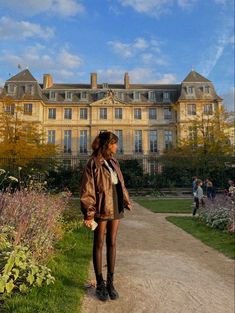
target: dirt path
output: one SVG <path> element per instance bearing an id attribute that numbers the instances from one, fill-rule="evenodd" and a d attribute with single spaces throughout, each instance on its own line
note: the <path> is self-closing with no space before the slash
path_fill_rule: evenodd
<path id="1" fill-rule="evenodd" d="M 117 239 L 117 249 L 115 270 L 114 285 L 118 291 L 120 296 L 119 300 L 110 300 L 103 302 L 97 299 L 95 295 L 95 287 L 87 288 L 83 303 L 82 313 L 156 313 L 234 313 L 234 261 L 204 244 L 176 226 L 165 220 L 165 216 L 174 214 L 156 214 L 134 202 L 134 212 L 125 211 L 125 217 L 121 221 Z M 105 258 L 106 248 L 104 244 L 103 257 L 103 275 L 106 280 L 106 262 Z M 90 267 L 90 279 L 95 280 L 92 261 Z"/>

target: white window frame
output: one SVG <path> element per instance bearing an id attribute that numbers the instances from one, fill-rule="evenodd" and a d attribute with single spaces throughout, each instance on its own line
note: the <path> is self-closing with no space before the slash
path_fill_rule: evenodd
<path id="1" fill-rule="evenodd" d="M 31 103 L 24 103 L 24 114 L 30 114 L 31 116 L 33 109 L 33 104 Z"/>
<path id="2" fill-rule="evenodd" d="M 141 120 L 142 118 L 142 112 L 141 108 L 134 108 L 134 119 L 136 119 Z M 141 112 L 137 114 L 136 113 L 136 112 Z"/>
<path id="3" fill-rule="evenodd" d="M 123 113 L 123 109 L 121 108 L 115 108 L 115 119 L 122 119 L 123 118 L 123 114 L 121 113 Z"/>
<path id="4" fill-rule="evenodd" d="M 56 100 L 56 92 L 54 91 L 50 91 L 50 100 Z"/>
<path id="5" fill-rule="evenodd" d="M 157 120 L 157 109 L 155 108 L 149 108 L 149 120 Z M 151 118 L 151 113 L 150 115 L 151 110 L 154 110 L 155 112 L 155 117 L 153 118 Z"/>
<path id="6" fill-rule="evenodd" d="M 73 95 L 72 91 L 66 91 L 65 94 L 65 100 L 68 101 L 72 101 L 73 97 Z M 69 94 L 72 96 L 68 97 L 68 95 Z"/>
<path id="7" fill-rule="evenodd" d="M 88 109 L 86 108 L 80 108 L 80 115 L 79 116 L 81 120 L 87 120 L 88 118 Z"/>
<path id="8" fill-rule="evenodd" d="M 52 144 L 56 144 L 55 143 L 56 130 L 48 130 L 48 143 Z"/>
<path id="9" fill-rule="evenodd" d="M 69 120 L 73 119 L 72 118 L 72 108 L 64 108 L 64 119 Z M 70 112 L 71 113 L 66 113 L 66 112 Z"/>
<path id="10" fill-rule="evenodd" d="M 56 108 L 48 108 L 48 119 L 56 119 Z M 52 115 L 53 117 L 50 116 L 50 112 L 55 112 L 55 114 L 53 113 Z"/>
<path id="11" fill-rule="evenodd" d="M 101 108 L 100 107 L 99 118 L 103 120 L 107 120 L 107 114 L 108 116 L 107 108 Z"/>
<path id="12" fill-rule="evenodd" d="M 194 104 L 188 103 L 187 106 L 187 115 L 196 115 L 196 108 L 196 104 L 192 103 Z M 193 106 L 195 109 L 195 110 L 192 110 Z"/>

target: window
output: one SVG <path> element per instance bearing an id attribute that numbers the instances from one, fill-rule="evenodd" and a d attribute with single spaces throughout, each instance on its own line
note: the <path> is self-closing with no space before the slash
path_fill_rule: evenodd
<path id="1" fill-rule="evenodd" d="M 107 119 L 107 108 L 100 108 L 100 119 Z"/>
<path id="2" fill-rule="evenodd" d="M 50 94 L 50 98 L 51 100 L 55 100 L 56 99 L 56 95 L 55 91 L 51 91 Z"/>
<path id="3" fill-rule="evenodd" d="M 80 108 L 80 119 L 85 119 L 86 120 L 88 116 L 87 112 L 87 108 Z"/>
<path id="4" fill-rule="evenodd" d="M 98 92 L 97 95 L 97 99 L 99 100 L 105 97 L 105 92 Z"/>
<path id="5" fill-rule="evenodd" d="M 157 112 L 156 108 L 149 108 L 149 119 L 153 119 L 156 120 L 157 118 Z"/>
<path id="6" fill-rule="evenodd" d="M 33 85 L 27 85 L 27 93 L 31 94 L 32 96 L 33 92 Z"/>
<path id="7" fill-rule="evenodd" d="M 134 108 L 134 119 L 141 119 L 141 108 Z"/>
<path id="8" fill-rule="evenodd" d="M 115 119 L 122 119 L 122 108 L 115 108 Z"/>
<path id="9" fill-rule="evenodd" d="M 197 144 L 197 128 L 194 126 L 190 126 L 189 129 L 189 140 L 193 146 L 196 146 Z"/>
<path id="10" fill-rule="evenodd" d="M 16 86 L 13 84 L 8 84 L 8 93 L 11 94 L 15 93 L 16 89 Z"/>
<path id="11" fill-rule="evenodd" d="M 134 141 L 135 151 L 136 153 L 141 152 L 142 152 L 142 130 L 135 130 L 134 137 Z"/>
<path id="12" fill-rule="evenodd" d="M 71 130 L 64 130 L 64 152 L 67 153 L 71 153 Z"/>
<path id="13" fill-rule="evenodd" d="M 123 100 L 124 96 L 123 92 L 118 91 L 117 93 L 116 91 L 116 97 L 122 100 Z"/>
<path id="14" fill-rule="evenodd" d="M 205 94 L 206 93 L 210 93 L 210 87 L 209 86 L 205 86 L 204 89 Z"/>
<path id="15" fill-rule="evenodd" d="M 136 92 L 133 93 L 133 98 L 136 102 L 137 101 L 141 100 L 141 93 L 136 91 Z"/>
<path id="16" fill-rule="evenodd" d="M 25 103 L 24 106 L 24 114 L 26 114 L 31 115 L 32 113 L 32 104 L 30 103 Z"/>
<path id="17" fill-rule="evenodd" d="M 9 114 L 14 115 L 15 111 L 15 104 L 8 104 L 10 105 L 6 105 L 5 108 L 5 112 Z"/>
<path id="18" fill-rule="evenodd" d="M 192 86 L 188 86 L 187 89 L 187 93 L 192 94 L 193 92 L 193 87 Z"/>
<path id="19" fill-rule="evenodd" d="M 87 130 L 81 130 L 80 133 L 80 153 L 87 153 Z"/>
<path id="20" fill-rule="evenodd" d="M 53 130 L 48 130 L 48 143 L 55 144 L 55 132 L 57 131 Z"/>
<path id="21" fill-rule="evenodd" d="M 64 119 L 72 119 L 72 108 L 65 108 L 64 111 Z"/>
<path id="22" fill-rule="evenodd" d="M 149 137 L 149 142 L 150 152 L 157 152 L 157 131 L 155 130 L 150 130 Z"/>
<path id="23" fill-rule="evenodd" d="M 156 95 L 155 91 L 149 91 L 148 96 L 149 100 L 151 101 L 155 101 L 156 99 Z"/>
<path id="24" fill-rule="evenodd" d="M 115 133 L 118 137 L 118 148 L 117 153 L 122 153 L 123 151 L 123 131 L 121 130 L 115 130 Z"/>
<path id="25" fill-rule="evenodd" d="M 169 100 L 170 99 L 169 92 L 163 92 L 163 100 Z"/>
<path id="26" fill-rule="evenodd" d="M 172 119 L 172 109 L 170 108 L 164 108 L 164 118 L 165 120 L 169 120 Z"/>
<path id="27" fill-rule="evenodd" d="M 173 144 L 172 137 L 172 131 L 168 130 L 166 130 L 164 134 L 165 144 L 165 148 L 168 149 L 172 147 L 172 142 Z"/>
<path id="28" fill-rule="evenodd" d="M 66 91 L 65 94 L 65 99 L 69 101 L 72 101 L 72 96 L 73 96 L 72 92 L 68 91 Z"/>
<path id="29" fill-rule="evenodd" d="M 49 108 L 48 111 L 48 118 L 51 119 L 56 119 L 56 108 Z"/>
<path id="30" fill-rule="evenodd" d="M 81 94 L 81 100 L 86 100 L 87 98 L 87 92 L 86 91 L 82 91 Z"/>
<path id="31" fill-rule="evenodd" d="M 212 104 L 205 104 L 204 107 L 204 113 L 208 114 L 212 114 Z"/>
<path id="32" fill-rule="evenodd" d="M 109 88 L 108 83 L 103 83 L 102 87 L 104 88 L 102 89 L 108 89 Z"/>
<path id="33" fill-rule="evenodd" d="M 196 105 L 194 104 L 188 104 L 187 107 L 187 114 L 190 115 L 196 115 Z"/>

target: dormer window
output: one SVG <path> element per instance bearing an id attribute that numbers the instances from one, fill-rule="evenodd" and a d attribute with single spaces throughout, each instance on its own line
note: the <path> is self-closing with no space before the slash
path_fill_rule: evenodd
<path id="1" fill-rule="evenodd" d="M 169 92 L 163 92 L 163 100 L 169 100 L 170 96 L 169 98 Z"/>
<path id="2" fill-rule="evenodd" d="M 16 86 L 13 84 L 8 84 L 7 88 L 8 86 L 8 93 L 10 94 L 14 94 L 16 90 Z"/>
<path id="3" fill-rule="evenodd" d="M 27 85 L 27 93 L 31 94 L 32 96 L 33 92 L 33 85 Z"/>
<path id="4" fill-rule="evenodd" d="M 86 100 L 87 98 L 87 92 L 86 91 L 82 91 L 81 94 L 81 100 Z"/>
<path id="5" fill-rule="evenodd" d="M 123 92 L 118 91 L 117 93 L 116 91 L 116 97 L 122 100 L 123 100 L 124 95 Z"/>
<path id="6" fill-rule="evenodd" d="M 50 91 L 50 98 L 51 100 L 55 100 L 56 98 L 56 92 L 54 91 Z"/>
<path id="7" fill-rule="evenodd" d="M 98 92 L 97 97 L 98 101 L 99 100 L 105 97 L 105 92 Z"/>
<path id="8" fill-rule="evenodd" d="M 102 89 L 108 89 L 109 88 L 108 83 L 103 83 L 102 87 L 104 88 Z"/>
<path id="9" fill-rule="evenodd" d="M 141 98 L 141 93 L 137 91 L 136 90 L 133 94 L 133 98 L 135 101 L 139 101 Z"/>
<path id="10" fill-rule="evenodd" d="M 69 101 L 73 100 L 72 99 L 72 95 L 73 95 L 71 91 L 66 91 L 65 94 L 65 99 Z"/>
<path id="11" fill-rule="evenodd" d="M 210 87 L 208 86 L 204 86 L 204 92 L 206 93 L 210 93 Z"/>
<path id="12" fill-rule="evenodd" d="M 156 97 L 156 95 L 155 91 L 149 91 L 148 95 L 148 99 L 151 101 L 155 101 Z"/>
<path id="13" fill-rule="evenodd" d="M 192 86 L 188 86 L 187 89 L 187 93 L 192 94 L 193 92 L 193 87 Z"/>

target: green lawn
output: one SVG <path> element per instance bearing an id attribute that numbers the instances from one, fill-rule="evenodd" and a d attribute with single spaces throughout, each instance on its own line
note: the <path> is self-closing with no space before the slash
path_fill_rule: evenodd
<path id="1" fill-rule="evenodd" d="M 198 217 L 172 216 L 168 216 L 166 219 L 187 232 L 191 234 L 195 237 L 199 239 L 207 245 L 221 252 L 230 258 L 235 259 L 235 238 L 234 234 L 230 234 L 222 231 L 213 229 L 203 223 L 199 221 Z"/>
<path id="2" fill-rule="evenodd" d="M 191 206 L 193 202 L 193 199 L 168 199 L 162 200 L 155 199 L 157 200 L 151 200 L 140 198 L 133 198 L 136 202 L 145 207 L 156 213 L 192 213 L 192 208 Z"/>
<path id="3" fill-rule="evenodd" d="M 4 303 L 4 307 L 0 309 L 1 313 L 62 313 L 79 313 L 81 308 L 81 298 L 85 291 L 84 285 L 88 277 L 88 266 L 91 259 L 92 251 L 93 233 L 88 229 L 83 226 L 70 232 L 67 232 L 62 240 L 56 244 L 56 252 L 49 262 L 48 267 L 52 269 L 52 274 L 56 279 L 55 283 L 48 286 L 44 286 L 40 288 L 35 287 L 31 289 L 29 293 L 25 295 L 19 294 L 15 294 Z M 73 208 L 77 207 L 77 203 L 75 201 Z"/>

